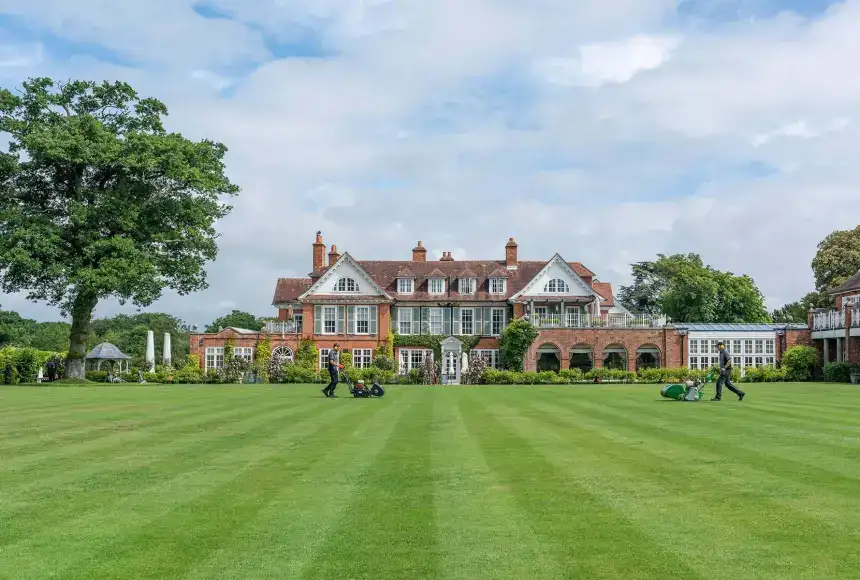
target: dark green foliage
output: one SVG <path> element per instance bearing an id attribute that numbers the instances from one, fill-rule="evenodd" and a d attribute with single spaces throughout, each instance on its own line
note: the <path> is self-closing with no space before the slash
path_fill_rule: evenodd
<path id="1" fill-rule="evenodd" d="M 193 142 L 163 128 L 162 119 L 168 112 L 164 104 L 154 99 L 141 99 L 127 83 L 55 82 L 45 77 L 24 82 L 20 94 L 0 89 L 0 132 L 11 135 L 7 152 L 0 152 L 0 286 L 4 292 L 25 292 L 28 299 L 47 302 L 72 316 L 67 370 L 71 376 L 84 377 L 83 363 L 92 314 L 99 301 L 111 297 L 145 307 L 160 297 L 165 287 L 184 295 L 207 287 L 204 264 L 217 256 L 215 223 L 232 209 L 221 200 L 239 192 L 224 174 L 225 146 L 211 141 Z"/>
<path id="2" fill-rule="evenodd" d="M 851 230 L 834 231 L 818 244 L 818 250 L 811 264 L 817 291 L 824 292 L 842 284 L 860 270 L 860 225 Z"/>
<path id="3" fill-rule="evenodd" d="M 531 345 L 538 336 L 538 332 L 534 325 L 524 319 L 520 318 L 513 321 L 503 330 L 499 340 L 499 351 L 503 368 L 513 371 L 522 371 L 525 357 Z"/>
<path id="4" fill-rule="evenodd" d="M 823 371 L 825 381 L 846 383 L 850 382 L 851 376 L 853 374 L 860 374 L 860 365 L 853 364 L 846 362 L 832 362 L 825 365 Z"/>
<path id="5" fill-rule="evenodd" d="M 705 265 L 698 254 L 677 254 L 669 256 L 658 254 L 658 260 L 632 264 L 634 283 L 629 286 L 622 286 L 619 291 L 619 301 L 635 311 L 650 314 L 666 314 L 673 322 L 723 322 L 728 323 L 751 322 L 769 322 L 770 318 L 764 304 L 763 296 L 749 276 L 719 271 Z"/>
<path id="6" fill-rule="evenodd" d="M 147 330 L 153 330 L 156 361 L 163 360 L 163 335 L 168 331 L 171 335 L 172 360 L 175 366 L 182 366 L 187 359 L 189 352 L 189 335 L 190 329 L 184 321 L 166 313 L 141 313 L 133 315 L 118 315 L 114 317 L 94 320 L 91 325 L 87 346 L 88 350 L 102 342 L 109 342 L 115 345 L 123 352 L 132 357 L 132 365 L 140 367 L 144 366 Z"/>
<path id="7" fill-rule="evenodd" d="M 301 367 L 315 371 L 319 368 L 319 352 L 313 341 L 305 339 L 302 339 L 299 346 L 294 355 L 295 365 Z"/>
<path id="8" fill-rule="evenodd" d="M 264 320 L 249 313 L 237 310 L 233 310 L 230 314 L 220 317 L 205 327 L 205 332 L 210 333 L 217 333 L 219 329 L 231 327 L 256 331 L 261 330 L 264 325 Z"/>
<path id="9" fill-rule="evenodd" d="M 819 358 L 819 353 L 817 349 L 807 346 L 798 345 L 790 348 L 784 353 L 781 361 L 782 367 L 786 372 L 786 380 L 795 382 L 812 380 L 813 371 Z"/>

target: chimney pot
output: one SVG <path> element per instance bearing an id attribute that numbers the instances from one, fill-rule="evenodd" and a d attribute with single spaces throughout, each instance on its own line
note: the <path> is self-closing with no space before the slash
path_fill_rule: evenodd
<path id="1" fill-rule="evenodd" d="M 325 266 L 325 246 L 323 242 L 322 236 L 320 231 L 317 231 L 315 241 L 313 245 L 313 259 L 312 272 L 320 272 Z"/>
<path id="2" fill-rule="evenodd" d="M 518 245 L 512 236 L 510 237 L 505 247 L 506 265 L 507 269 L 514 270 L 518 268 Z"/>
<path id="3" fill-rule="evenodd" d="M 422 241 L 419 240 L 415 248 L 413 248 L 412 255 L 413 262 L 426 262 L 426 258 L 427 252 L 423 245 Z"/>

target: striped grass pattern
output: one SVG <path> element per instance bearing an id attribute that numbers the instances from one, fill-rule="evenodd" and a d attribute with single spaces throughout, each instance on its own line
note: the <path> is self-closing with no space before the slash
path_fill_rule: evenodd
<path id="1" fill-rule="evenodd" d="M 332 580 L 483 579 L 847 579 L 860 577 L 860 388 L 828 385 L 755 385 L 741 404 L 728 392 L 721 403 L 682 403 L 659 399 L 659 387 L 391 387 L 383 400 L 324 399 L 313 386 L 0 388 L 0 579 L 328 579 Z"/>

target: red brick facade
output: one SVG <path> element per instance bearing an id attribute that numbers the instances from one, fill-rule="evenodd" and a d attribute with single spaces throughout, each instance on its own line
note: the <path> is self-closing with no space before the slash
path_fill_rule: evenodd
<path id="1" fill-rule="evenodd" d="M 471 310 L 473 318 L 470 323 L 478 335 L 488 334 L 489 313 L 495 316 L 493 324 L 497 324 L 500 309 L 503 322 L 535 313 L 534 302 L 542 300 L 559 307 L 559 319 L 571 309 L 594 318 L 599 313 L 605 324 L 611 311 L 617 313 L 611 284 L 594 281 L 595 274 L 579 262 L 565 262 L 558 256 L 547 262 L 519 260 L 517 243 L 511 237 L 504 246 L 504 260 L 474 260 L 459 262 L 447 251 L 438 261 L 428 262 L 426 249 L 420 241 L 412 250 L 410 261 L 356 261 L 331 246 L 326 264 L 326 247 L 319 232 L 312 246 L 312 271 L 307 278 L 278 279 L 273 304 L 278 310 L 278 320 L 286 324 L 301 312 L 301 328 L 288 334 L 274 328 L 268 335 L 273 349 L 283 345 L 295 352 L 302 338 L 312 340 L 320 350 L 330 348 L 337 342 L 346 353 L 356 349 L 376 349 L 388 340 L 393 314 L 412 309 L 451 310 L 446 334 L 459 334 L 452 325 L 460 323 L 452 311 Z M 602 368 L 608 347 L 617 355 L 622 348 L 630 371 L 636 370 L 637 356 L 643 348 L 663 367 L 688 366 L 687 342 L 684 330 L 673 326 L 628 328 L 602 324 L 585 328 L 567 324 L 563 327 L 540 331 L 525 359 L 526 370 L 536 370 L 540 350 L 554 349 L 561 369 L 570 368 L 571 349 L 590 349 L 593 366 Z M 315 334 L 314 316 L 318 305 L 334 305 L 348 313 L 336 322 L 346 332 L 350 327 L 349 308 L 367 305 L 377 314 L 372 334 Z M 234 339 L 236 347 L 254 347 L 266 333 L 225 329 L 218 333 L 191 335 L 191 353 L 200 355 L 201 367 L 205 367 L 206 348 L 223 346 L 227 340 Z M 525 294 L 539 277 L 551 267 L 568 274 L 571 281 L 562 294 L 548 295 L 537 291 Z M 796 344 L 811 344 L 807 330 L 774 330 L 777 361 L 786 349 Z M 498 350 L 498 337 L 482 336 L 475 348 L 483 350 Z M 334 288 L 345 280 L 334 273 L 342 262 L 352 272 L 348 287 Z M 398 281 L 405 277 L 412 278 L 412 284 L 403 295 Z M 431 290 L 429 282 L 442 278 L 444 284 Z M 458 284 L 472 278 L 471 288 Z M 418 325 L 428 324 L 423 318 Z"/>

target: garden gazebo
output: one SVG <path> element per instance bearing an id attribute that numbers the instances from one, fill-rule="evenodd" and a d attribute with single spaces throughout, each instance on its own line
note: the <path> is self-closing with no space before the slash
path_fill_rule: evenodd
<path id="1" fill-rule="evenodd" d="M 131 357 L 121 352 L 117 346 L 107 342 L 97 344 L 86 356 L 86 361 L 93 361 L 95 366 L 94 370 L 100 370 L 101 364 L 105 362 L 119 363 L 119 371 L 123 372 L 123 362 L 125 362 L 125 369 L 127 372 L 130 368 Z"/>

